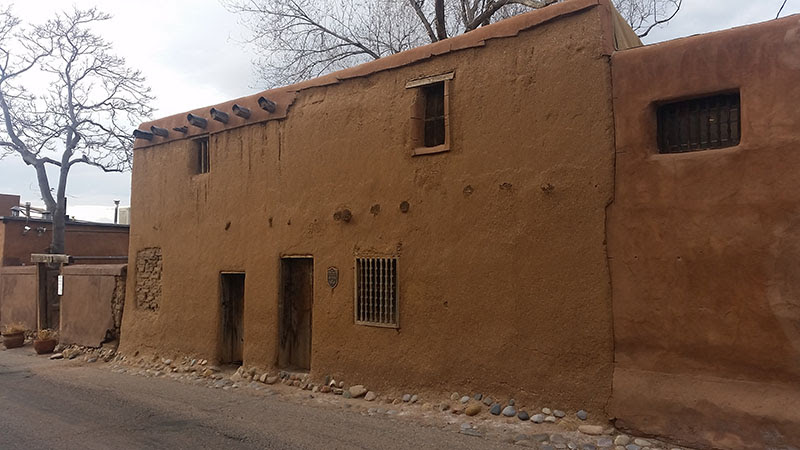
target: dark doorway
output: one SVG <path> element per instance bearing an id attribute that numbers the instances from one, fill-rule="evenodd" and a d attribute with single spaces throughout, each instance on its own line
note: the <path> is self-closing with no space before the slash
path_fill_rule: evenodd
<path id="1" fill-rule="evenodd" d="M 221 280 L 221 353 L 220 358 L 222 364 L 241 364 L 243 360 L 244 314 L 245 273 L 221 273 Z"/>
<path id="2" fill-rule="evenodd" d="M 58 330 L 60 323 L 60 298 L 58 292 L 58 279 L 61 267 L 57 264 L 52 264 L 38 263 L 38 316 L 37 325 L 39 329 L 49 329 Z"/>
<path id="3" fill-rule="evenodd" d="M 280 346 L 278 365 L 282 368 L 305 370 L 310 370 L 311 350 L 311 336 L 313 297 L 313 258 L 307 257 L 281 258 L 281 291 L 279 308 L 280 320 L 279 330 Z"/>

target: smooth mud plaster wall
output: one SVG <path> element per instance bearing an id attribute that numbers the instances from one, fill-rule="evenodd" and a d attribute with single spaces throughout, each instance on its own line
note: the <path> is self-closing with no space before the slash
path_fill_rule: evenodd
<path id="1" fill-rule="evenodd" d="M 800 120 L 800 17 L 793 16 L 782 20 L 615 53 L 613 60 L 617 152 L 615 200 L 609 211 L 609 249 L 612 279 L 615 343 L 614 397 L 611 411 L 620 425 L 648 433 L 674 436 L 687 442 L 729 448 L 776 448 L 786 443 L 800 444 L 800 259 L 800 190 L 797 185 L 800 171 Z M 680 154 L 659 155 L 656 146 L 656 102 L 738 89 L 741 95 L 742 142 L 737 147 Z"/>
<path id="2" fill-rule="evenodd" d="M 60 300 L 60 344 L 75 344 L 93 347 L 99 347 L 107 336 L 112 339 L 116 337 L 115 316 L 123 313 L 118 307 L 121 300 L 117 296 L 124 295 L 118 287 L 120 280 L 126 276 L 126 265 L 78 265 L 64 267 L 61 272 L 64 277 L 64 292 Z"/>
<path id="3" fill-rule="evenodd" d="M 274 367 L 278 359 L 280 256 L 311 255 L 314 259 L 311 374 L 320 379 L 327 374 L 379 390 L 413 388 L 417 392 L 477 391 L 572 408 L 603 408 L 610 396 L 613 351 L 609 278 L 605 248 L 605 209 L 612 195 L 613 129 L 608 48 L 610 12 L 603 3 L 519 33 L 518 37 L 487 40 L 485 46 L 456 51 L 398 68 L 298 92 L 286 119 L 232 129 L 210 135 L 210 174 L 193 175 L 192 145 L 187 139 L 134 151 L 130 268 L 138 251 L 148 248 L 162 248 L 163 288 L 158 311 L 134 309 L 136 271 L 131 270 L 122 333 L 122 352 L 185 352 L 214 359 L 220 355 L 220 272 L 245 272 L 244 364 Z M 354 257 L 359 256 L 399 256 L 400 329 L 354 325 Z M 451 151 L 412 157 L 411 112 L 417 93 L 404 87 L 409 80 L 451 72 L 450 109 Z M 326 270 L 333 265 L 341 271 L 337 288 L 327 287 Z M 334 221 L 334 212 L 350 209 L 352 221 Z M 400 211 L 400 202 L 409 202 L 407 214 Z"/>
<path id="4" fill-rule="evenodd" d="M 20 322 L 30 329 L 36 329 L 37 323 L 37 273 L 35 265 L 27 267 L 0 267 L 0 326 Z"/>

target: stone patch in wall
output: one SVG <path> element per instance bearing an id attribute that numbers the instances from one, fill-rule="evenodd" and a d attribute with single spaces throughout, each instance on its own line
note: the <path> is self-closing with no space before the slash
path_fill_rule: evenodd
<path id="1" fill-rule="evenodd" d="M 158 247 L 141 249 L 137 254 L 136 265 L 136 304 L 138 309 L 157 311 L 161 297 L 162 287 L 162 250 Z"/>
<path id="2" fill-rule="evenodd" d="M 127 270 L 123 269 L 120 276 L 115 277 L 115 288 L 111 302 L 113 321 L 114 319 L 114 329 L 111 331 L 113 339 L 119 339 L 125 297 L 126 279 L 126 274 Z"/>

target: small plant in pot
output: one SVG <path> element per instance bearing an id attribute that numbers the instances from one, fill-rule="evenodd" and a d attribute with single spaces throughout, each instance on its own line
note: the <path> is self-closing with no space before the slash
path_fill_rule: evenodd
<path id="1" fill-rule="evenodd" d="M 33 342 L 35 351 L 39 354 L 43 354 L 52 353 L 58 342 L 56 331 L 49 329 L 42 329 L 37 332 L 36 337 Z"/>
<path id="2" fill-rule="evenodd" d="M 26 328 L 24 324 L 20 323 L 7 324 L 0 330 L 3 340 L 3 345 L 8 349 L 20 347 L 24 344 Z"/>

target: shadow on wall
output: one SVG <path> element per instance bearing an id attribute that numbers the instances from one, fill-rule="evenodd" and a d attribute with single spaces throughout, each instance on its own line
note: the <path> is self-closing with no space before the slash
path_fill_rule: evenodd
<path id="1" fill-rule="evenodd" d="M 787 340 L 795 350 L 795 357 L 800 367 L 800 263 L 800 216 L 791 222 L 791 226 L 776 227 L 771 234 L 776 238 L 769 252 L 774 257 L 765 272 L 772 275 L 767 284 L 767 297 L 769 305 Z"/>

